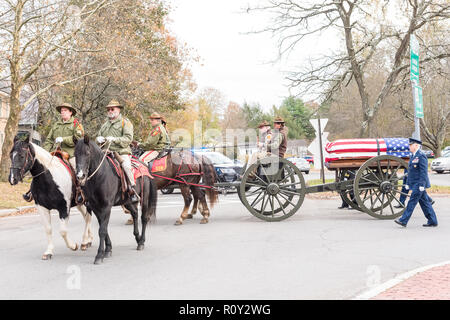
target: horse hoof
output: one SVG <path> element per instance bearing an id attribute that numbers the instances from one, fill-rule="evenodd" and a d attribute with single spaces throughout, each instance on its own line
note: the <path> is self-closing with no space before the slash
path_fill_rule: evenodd
<path id="1" fill-rule="evenodd" d="M 175 223 L 175 225 L 180 225 L 183 223 L 179 220 L 178 219 Z"/>
<path id="2" fill-rule="evenodd" d="M 200 222 L 200 224 L 207 224 L 208 223 L 208 219 L 202 219 Z"/>
<path id="3" fill-rule="evenodd" d="M 144 244 L 140 244 L 137 246 L 137 250 L 140 251 L 144 249 Z"/>
<path id="4" fill-rule="evenodd" d="M 87 244 L 87 248 L 90 248 L 92 246 L 92 242 L 90 242 Z"/>
<path id="5" fill-rule="evenodd" d="M 94 262 L 94 264 L 98 265 L 102 263 L 103 263 L 103 258 L 96 258 Z"/>
<path id="6" fill-rule="evenodd" d="M 45 254 L 42 256 L 42 260 L 51 260 L 52 256 L 52 254 Z"/>
<path id="7" fill-rule="evenodd" d="M 188 214 L 186 218 L 187 219 L 192 219 L 193 217 L 193 215 L 192 214 Z"/>
<path id="8" fill-rule="evenodd" d="M 81 244 L 80 249 L 82 251 L 86 251 L 88 247 L 88 244 Z"/>
<path id="9" fill-rule="evenodd" d="M 79 248 L 77 242 L 75 245 L 75 248 L 72 249 L 71 247 L 72 252 L 73 251 L 77 251 L 78 249 Z"/>
<path id="10" fill-rule="evenodd" d="M 104 257 L 105 258 L 110 258 L 112 256 L 112 252 L 110 250 L 109 252 L 105 252 Z"/>

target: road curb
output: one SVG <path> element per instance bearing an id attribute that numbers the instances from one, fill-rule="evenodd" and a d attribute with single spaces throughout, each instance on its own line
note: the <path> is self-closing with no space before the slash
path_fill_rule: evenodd
<path id="1" fill-rule="evenodd" d="M 353 298 L 352 300 L 369 300 L 374 297 L 397 285 L 419 273 L 426 271 L 433 268 L 442 266 L 450 264 L 450 260 L 441 263 L 429 265 L 417 268 L 407 272 L 399 275 L 392 279 L 387 281 L 384 283 L 376 287 L 362 293 Z"/>
<path id="2" fill-rule="evenodd" d="M 8 209 L 4 209 L 0 210 L 0 217 L 5 217 L 10 215 L 17 214 L 28 209 L 30 209 L 35 208 L 34 204 L 33 206 L 23 206 L 15 208 Z"/>

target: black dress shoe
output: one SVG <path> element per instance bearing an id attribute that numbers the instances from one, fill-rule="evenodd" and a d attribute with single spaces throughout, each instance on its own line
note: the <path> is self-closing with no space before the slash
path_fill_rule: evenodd
<path id="1" fill-rule="evenodd" d="M 428 224 L 423 224 L 423 227 L 437 227 L 438 224 L 430 224 L 426 223 Z"/>
<path id="2" fill-rule="evenodd" d="M 397 206 L 394 206 L 394 208 L 404 208 L 404 206 L 399 205 L 395 205 Z"/>
<path id="3" fill-rule="evenodd" d="M 402 227 L 406 227 L 406 224 L 402 223 L 398 220 L 394 220 L 394 222 L 402 226 Z"/>

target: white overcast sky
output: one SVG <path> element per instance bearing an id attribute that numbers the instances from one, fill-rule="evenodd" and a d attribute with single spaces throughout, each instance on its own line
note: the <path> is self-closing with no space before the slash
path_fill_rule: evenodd
<path id="1" fill-rule="evenodd" d="M 245 101 L 250 103 L 257 102 L 267 111 L 273 105 L 279 106 L 285 96 L 289 95 L 288 84 L 284 73 L 289 67 L 287 61 L 291 64 L 297 64 L 311 52 L 330 44 L 324 39 L 310 39 L 301 47 L 309 50 L 299 50 L 290 54 L 289 59 L 281 62 L 272 63 L 277 57 L 277 38 L 273 38 L 270 33 L 258 34 L 244 34 L 250 31 L 258 30 L 268 24 L 270 17 L 265 13 L 242 13 L 249 3 L 254 4 L 262 1 L 226 0 L 170 0 L 172 11 L 169 16 L 171 20 L 169 27 L 182 43 L 186 43 L 190 48 L 194 49 L 201 59 L 201 63 L 194 65 L 192 69 L 195 81 L 200 89 L 207 87 L 213 87 L 221 91 L 228 101 L 233 101 L 241 104 Z"/>

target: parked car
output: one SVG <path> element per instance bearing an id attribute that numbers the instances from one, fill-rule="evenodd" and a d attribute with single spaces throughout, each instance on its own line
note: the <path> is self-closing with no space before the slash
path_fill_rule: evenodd
<path id="1" fill-rule="evenodd" d="M 217 182 L 232 182 L 240 180 L 242 172 L 243 166 L 241 163 L 237 163 L 223 154 L 218 152 L 210 151 L 193 151 L 195 155 L 204 156 L 208 158 L 212 163 L 216 171 L 217 177 Z"/>
<path id="2" fill-rule="evenodd" d="M 436 172 L 439 173 L 439 174 L 444 172 L 445 171 L 450 171 L 450 151 L 442 153 L 442 156 L 432 161 L 431 166 L 431 170 Z"/>
<path id="3" fill-rule="evenodd" d="M 306 159 L 302 158 L 291 157 L 286 159 L 288 160 L 298 167 L 301 172 L 306 172 L 304 173 L 309 174 L 310 170 L 310 164 Z"/>
<path id="4" fill-rule="evenodd" d="M 442 154 L 450 151 L 450 146 L 448 146 L 444 148 L 441 153 L 442 153 Z"/>
<path id="5" fill-rule="evenodd" d="M 424 152 L 428 159 L 429 158 L 434 158 L 434 156 L 435 156 L 433 151 L 425 149 L 421 150 Z"/>
<path id="6" fill-rule="evenodd" d="M 307 155 L 308 156 L 304 156 L 303 159 L 307 160 L 308 162 L 309 163 L 314 165 L 314 160 L 313 156 Z"/>

